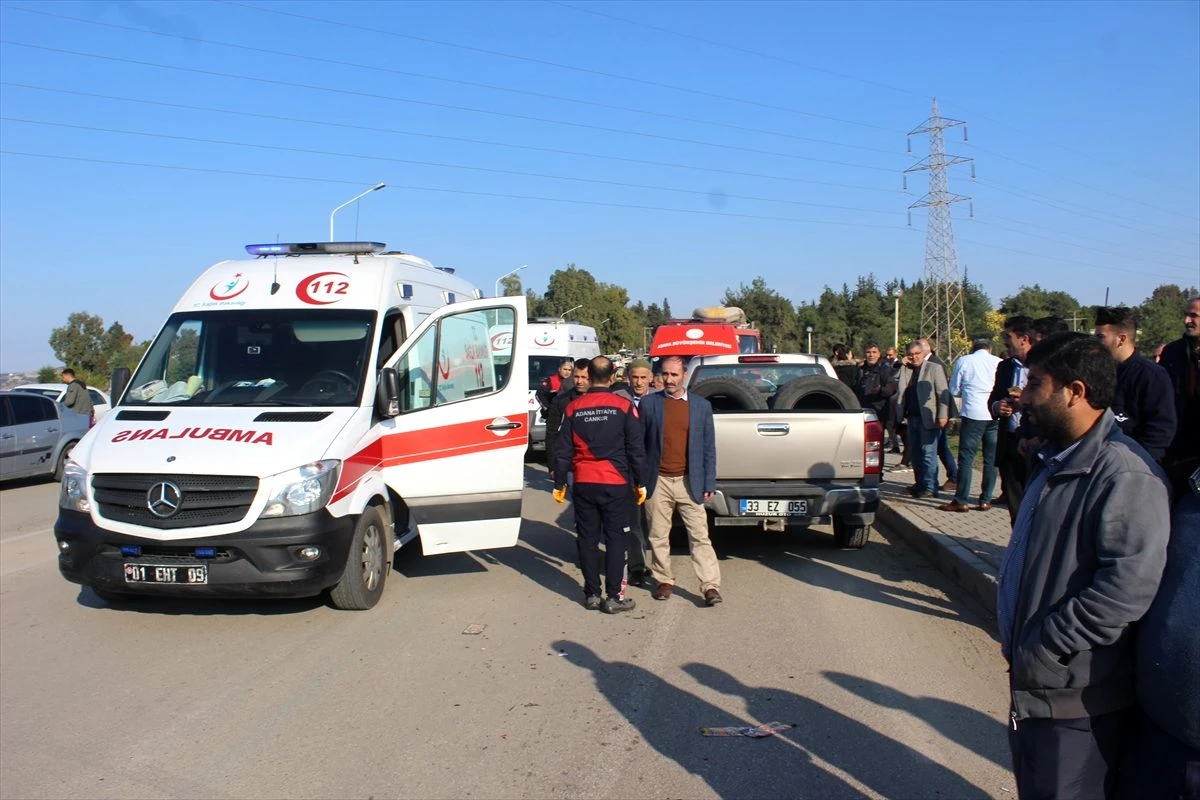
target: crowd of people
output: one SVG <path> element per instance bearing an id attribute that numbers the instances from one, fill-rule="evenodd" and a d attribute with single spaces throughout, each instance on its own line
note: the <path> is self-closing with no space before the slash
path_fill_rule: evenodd
<path id="1" fill-rule="evenodd" d="M 625 593 L 626 584 L 651 589 L 654 600 L 667 601 L 675 589 L 669 542 L 673 516 L 678 513 L 687 530 L 693 566 L 706 606 L 721 604 L 720 569 L 709 536 L 704 502 L 713 496 L 716 486 L 716 452 L 712 407 L 705 399 L 686 392 L 686 363 L 679 357 L 664 357 L 655 376 L 647 359 L 633 359 L 620 380 L 609 357 L 601 356 L 592 359 L 564 360 L 557 375 L 545 380 L 537 396 L 547 412 L 547 458 L 555 502 L 566 503 L 569 476 L 573 476 L 572 497 L 585 608 L 615 614 L 633 609 L 637 603 Z"/>
<path id="2" fill-rule="evenodd" d="M 991 338 L 973 340 L 970 352 L 946 366 L 923 337 L 898 350 L 868 343 L 861 363 L 842 345 L 830 360 L 837 374 L 886 425 L 889 446 L 913 469 L 912 497 L 937 499 L 954 492 L 938 509 L 959 514 L 1006 506 L 1012 530 L 998 578 L 997 621 L 1002 652 L 1009 666 L 1010 745 L 1020 798 L 1200 797 L 1200 403 L 1200 297 L 1187 303 L 1181 338 L 1164 346 L 1155 361 L 1138 354 L 1136 315 L 1126 308 L 1100 308 L 1091 334 L 1069 332 L 1062 319 L 1010 316 L 1003 325 L 1003 353 L 993 355 Z M 539 395 L 547 411 L 549 468 L 556 502 L 565 503 L 570 472 L 585 608 L 616 614 L 636 606 L 625 592 L 625 578 L 665 602 L 676 588 L 668 544 L 673 514 L 678 513 L 688 531 L 692 565 L 707 606 L 722 603 L 719 565 L 709 538 L 704 502 L 716 492 L 713 410 L 706 400 L 686 391 L 686 363 L 677 357 L 664 358 L 657 377 L 646 360 L 634 360 L 620 381 L 607 357 L 565 362 Z M 973 497 L 975 461 L 982 453 L 982 484 Z M 958 452 L 953 454 L 947 434 L 957 419 Z"/>
<path id="3" fill-rule="evenodd" d="M 1009 737 L 1020 798 L 1200 798 L 1200 297 L 1185 306 L 1182 337 L 1161 347 L 1152 361 L 1137 352 L 1137 315 L 1127 308 L 1099 308 L 1091 334 L 1069 332 L 1061 318 L 1008 317 L 1002 334 L 1004 353 L 994 356 L 990 338 L 978 338 L 947 374 L 924 339 L 909 343 L 900 362 L 891 348 L 882 360 L 873 344 L 860 365 L 844 347 L 834 351 L 836 371 L 885 422 L 895 451 L 903 440 L 905 460 L 914 472 L 911 496 L 937 498 L 943 490 L 955 493 L 939 510 L 960 513 L 1006 505 L 1013 530 L 998 575 L 997 620 L 1003 655 L 1008 662 L 1011 704 Z M 944 436 L 954 416 L 959 418 L 959 453 L 948 464 Z M 974 464 L 981 449 L 983 475 L 979 494 L 972 498 Z M 947 481 L 939 484 L 939 461 L 946 467 Z M 993 498 L 998 477 L 1002 494 Z"/>

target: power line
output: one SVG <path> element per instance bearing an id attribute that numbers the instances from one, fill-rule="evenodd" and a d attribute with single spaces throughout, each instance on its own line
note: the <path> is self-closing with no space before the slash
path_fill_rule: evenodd
<path id="1" fill-rule="evenodd" d="M 1186 218 L 1190 220 L 1195 219 L 1191 215 L 1154 205 L 1092 185 L 1078 181 L 1056 173 L 998 153 L 982 147 L 968 143 L 968 145 L 981 152 L 987 153 L 995 157 L 1024 167 L 1054 178 L 1097 192 L 1103 193 L 1121 200 L 1148 208 L 1153 210 Z"/>
<path id="2" fill-rule="evenodd" d="M 1180 238 L 1166 235 L 1159 231 L 1149 230 L 1117 221 L 1119 219 L 1129 219 L 1123 216 L 1110 214 L 1066 201 L 1059 200 L 1035 193 L 1021 190 L 993 180 L 980 178 L 976 182 L 1007 194 L 1066 212 L 1098 221 L 1107 224 L 1125 228 L 1132 231 L 1159 238 L 1191 245 L 1196 245 L 1196 240 Z M 1073 204 L 1077 208 L 1070 208 Z"/>
<path id="3" fill-rule="evenodd" d="M 899 155 L 898 151 L 853 144 L 841 141 L 808 137 L 783 131 L 756 128 L 656 111 L 498 85 L 464 80 L 430 74 L 286 51 L 275 48 L 261 48 L 222 41 L 115 24 L 49 12 L 44 10 L 8 5 L 7 9 L 104 28 L 216 46 L 277 57 L 289 58 L 321 64 L 352 68 L 446 83 L 549 100 L 559 101 L 608 110 L 614 110 L 692 124 L 706 125 L 740 132 L 751 133 L 890 155 Z"/>
<path id="4" fill-rule="evenodd" d="M 895 133 L 896 130 L 869 123 L 825 115 L 813 112 L 736 97 L 599 70 L 560 63 L 528 56 L 483 48 L 349 23 L 331 19 L 306 15 L 274 8 L 263 8 L 230 0 L 220 0 L 225 4 L 258 12 L 283 16 L 370 33 L 383 35 L 519 61 L 644 85 L 715 99 L 851 125 Z"/>
<path id="5" fill-rule="evenodd" d="M 299 83 L 246 75 L 179 66 L 66 49 L 9 40 L 0 40 L 1 44 L 159 69 L 308 90 L 403 103 L 547 124 L 641 137 L 661 141 L 710 147 L 720 149 L 883 172 L 890 172 L 889 168 L 812 157 L 793 154 L 650 133 L 484 109 L 373 93 L 350 89 Z"/>
<path id="6" fill-rule="evenodd" d="M 820 73 L 868 85 L 923 98 L 929 97 L 927 93 L 915 91 L 839 72 L 733 44 L 727 41 L 716 40 L 603 12 L 579 7 L 557 0 L 543 0 L 549 4 L 572 10 L 577 12 L 610 19 L 631 25 L 699 42 L 706 45 L 715 46 Z"/>
<path id="7" fill-rule="evenodd" d="M 66 123 L 7 116 L 0 116 L 0 121 L 13 122 L 66 129 L 81 130 L 176 141 L 238 147 L 299 154 L 328 156 L 478 172 L 647 190 L 660 191 L 710 197 L 711 192 L 680 187 L 630 183 L 610 180 L 438 162 L 433 162 L 377 155 L 262 144 L 220 139 L 197 137 Z M 892 216 L 896 212 L 832 204 L 814 203 L 804 201 L 731 194 L 722 194 L 725 198 L 778 204 L 802 206 Z"/>
<path id="8" fill-rule="evenodd" d="M 6 81 L 0 81 L 0 85 L 39 91 L 209 113 L 216 113 L 242 117 L 312 125 L 348 130 L 432 139 L 602 160 L 648 166 L 663 167 L 715 174 L 763 179 L 866 191 L 894 193 L 895 189 L 814 180 L 780 175 L 741 171 L 719 168 L 610 155 L 497 141 L 373 126 L 322 119 L 300 118 L 214 107 L 190 105 L 172 102 L 90 92 Z"/>
<path id="9" fill-rule="evenodd" d="M 1087 262 L 1054 256 L 1049 256 L 1044 253 L 1023 250 L 959 237 L 957 241 L 966 243 L 985 248 L 999 250 L 1050 261 L 1077 265 L 1100 270 L 1130 274 L 1141 276 L 1156 277 L 1172 281 L 1179 281 L 1179 276 L 1129 269 L 1099 265 L 1092 262 Z"/>
<path id="10" fill-rule="evenodd" d="M 1026 227 L 1057 233 L 1061 232 L 1056 229 L 1023 220 L 1014 219 L 994 214 L 987 214 L 988 218 L 1007 222 Z M 1164 251 L 1148 250 L 1140 247 L 1137 248 L 1149 255 L 1156 255 L 1168 258 L 1187 260 L 1189 256 L 1176 253 L 1169 253 Z M 1088 236 L 1090 240 L 1097 243 L 1119 248 L 1129 246 L 1122 243 L 1109 240 L 1099 239 Z M 1065 235 L 1086 238 L 1077 234 L 1065 233 Z M 1177 267 L 1181 269 L 1193 269 L 1193 267 Z M 1060 242 L 1076 246 L 1068 242 Z M 975 222 L 981 222 L 977 218 Z M 1164 265 L 1173 267 L 1176 265 Z"/>
<path id="11" fill-rule="evenodd" d="M 389 188 L 505 199 L 513 199 L 636 210 L 807 224 L 903 231 L 906 227 L 874 224 L 763 215 L 740 214 L 740 213 L 586 200 L 571 198 L 558 198 L 534 195 L 488 192 L 440 187 L 398 184 L 388 181 Z M 210 174 L 361 186 L 367 179 L 348 180 L 210 168 L 128 161 L 0 149 L 0 154 L 26 157 L 110 165 L 138 167 Z"/>
<path id="12" fill-rule="evenodd" d="M 1134 263 L 1158 264 L 1158 266 L 1186 271 L 1196 272 L 1196 267 L 1191 268 L 1134 258 L 1098 248 L 1083 245 L 1075 244 L 1058 239 L 986 221 L 976 219 L 976 223 L 1025 236 L 1039 239 L 1101 254 L 1125 258 Z"/>
<path id="13" fill-rule="evenodd" d="M 648 29 L 685 39 L 698 41 L 708 46 L 713 46 L 742 53 L 863 84 L 913 96 L 928 97 L 931 93 L 891 85 L 786 58 L 734 44 L 728 41 L 709 39 L 662 26 L 654 25 L 605 12 L 582 8 L 559 0 L 544 0 L 550 4 L 582 13 L 610 19 L 629 25 Z M 1120 169 L 1126 168 L 1071 147 L 1061 144 L 1024 130 L 1008 122 L 972 110 L 972 116 L 993 122 L 1029 138 L 1088 159 L 1097 163 Z M 1154 178 L 1160 183 L 1167 184 L 1160 179 Z M 1188 187 L 1189 192 L 1195 187 Z"/>

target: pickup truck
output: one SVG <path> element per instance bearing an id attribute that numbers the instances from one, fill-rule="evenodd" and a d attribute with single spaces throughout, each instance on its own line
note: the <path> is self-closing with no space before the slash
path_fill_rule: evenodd
<path id="1" fill-rule="evenodd" d="M 706 504 L 713 526 L 745 525 L 783 532 L 788 524 L 804 525 L 831 520 L 836 544 L 844 548 L 861 548 L 866 544 L 879 502 L 883 459 L 883 426 L 873 411 L 862 409 L 855 393 L 839 380 L 826 358 L 807 354 L 748 354 L 694 357 L 689 361 L 686 382 L 688 392 L 707 398 L 713 404 L 717 459 L 716 494 Z"/>

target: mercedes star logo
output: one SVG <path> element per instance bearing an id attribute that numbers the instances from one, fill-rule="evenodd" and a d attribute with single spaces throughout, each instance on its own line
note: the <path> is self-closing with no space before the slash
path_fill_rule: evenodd
<path id="1" fill-rule="evenodd" d="M 163 519 L 171 517 L 179 510 L 182 500 L 182 492 L 176 484 L 168 481 L 162 481 L 153 485 L 148 491 L 146 497 L 147 508 L 155 516 Z"/>

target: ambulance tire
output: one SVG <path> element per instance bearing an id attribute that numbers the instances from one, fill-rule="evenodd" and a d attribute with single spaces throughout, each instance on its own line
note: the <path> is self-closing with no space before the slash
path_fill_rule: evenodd
<path id="1" fill-rule="evenodd" d="M 716 412 L 734 410 L 761 410 L 767 407 L 765 399 L 751 382 L 737 378 L 720 377 L 703 380 L 693 386 L 689 387 L 689 391 L 707 399 Z"/>
<path id="2" fill-rule="evenodd" d="M 382 594 L 392 555 L 386 526 L 378 506 L 368 506 L 360 517 L 355 529 L 343 574 L 329 594 L 334 607 L 346 610 L 367 610 L 376 605 Z"/>
<path id="3" fill-rule="evenodd" d="M 846 410 L 859 409 L 862 405 L 853 390 L 839 380 L 827 376 L 813 375 L 794 379 L 785 384 L 775 395 L 772 407 L 777 410 L 807 409 L 814 410 Z"/>

